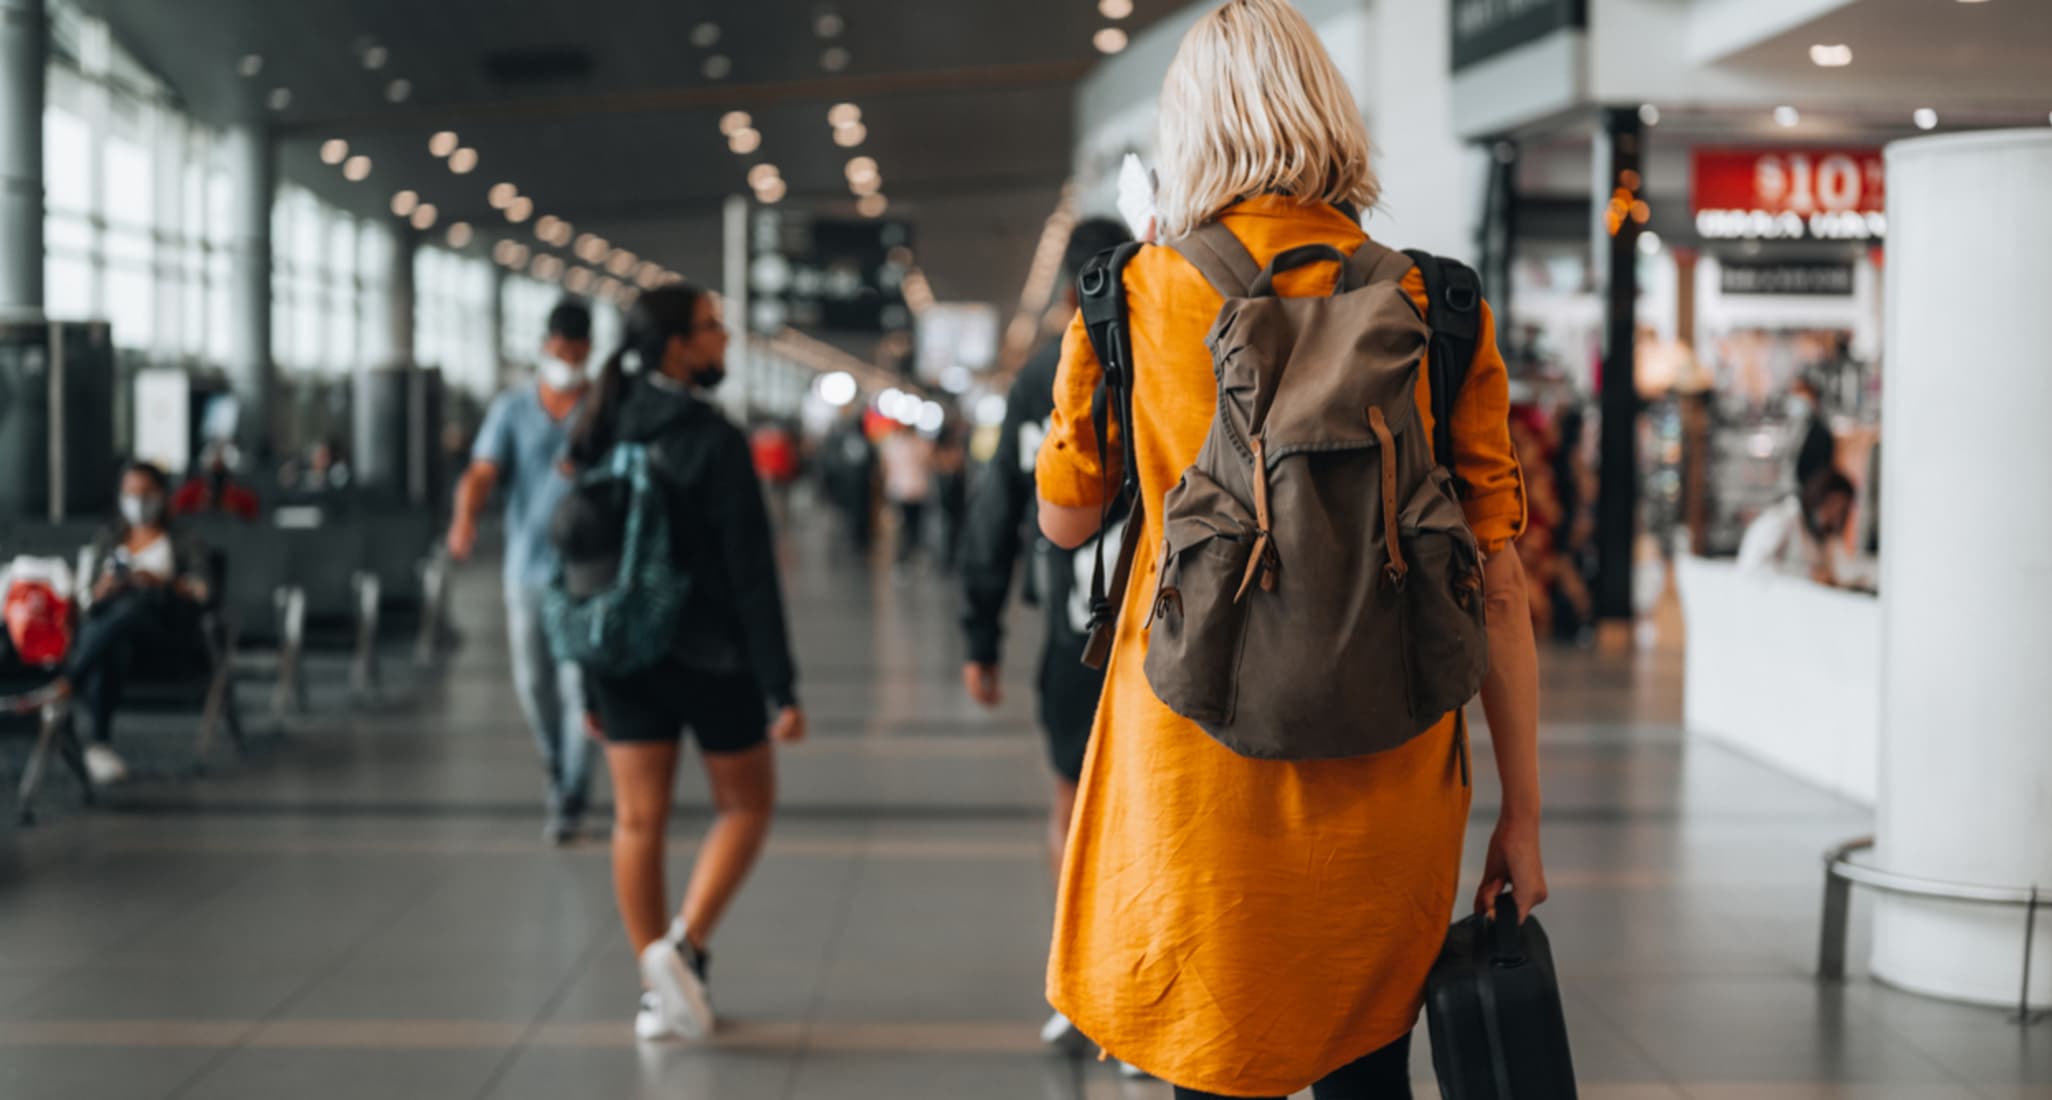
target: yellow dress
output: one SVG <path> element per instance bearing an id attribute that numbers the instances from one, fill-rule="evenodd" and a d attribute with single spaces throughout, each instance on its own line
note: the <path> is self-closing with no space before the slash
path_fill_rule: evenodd
<path id="1" fill-rule="evenodd" d="M 1110 1054 L 1178 1085 L 1224 1095 L 1285 1096 L 1405 1035 L 1417 1019 L 1424 981 L 1451 919 L 1469 803 L 1451 717 L 1399 749 L 1362 758 L 1296 763 L 1241 758 L 1159 702 L 1144 675 L 1146 601 L 1157 567 L 1162 499 L 1197 454 L 1215 409 L 1215 382 L 1204 338 L 1223 301 L 1196 270 L 1169 248 L 1148 247 L 1125 270 L 1135 373 L 1134 426 L 1146 518 L 1088 755 L 1061 879 L 1048 981 L 1049 1001 Z M 1470 488 L 1465 510 L 1486 554 L 1500 550 L 1522 530 L 1525 512 L 1521 475 L 1509 442 L 1507 379 L 1486 306 L 1478 350 L 1452 415 L 1457 471 Z M 1039 452 L 1040 493 L 1057 506 L 1096 507 L 1103 491 L 1089 404 L 1102 372 L 1077 319 L 1065 337 L 1051 432 Z M 1366 235 L 1336 209 L 1267 195 L 1243 202 L 1221 217 L 1259 262 L 1300 244 L 1327 243 L 1350 252 Z M 1323 262 L 1284 274 L 1277 285 L 1285 296 L 1331 293 L 1339 267 Z M 1417 401 L 1431 430 L 1428 383 L 1422 370 Z M 1414 270 L 1404 285 L 1423 310 L 1423 280 Z"/>

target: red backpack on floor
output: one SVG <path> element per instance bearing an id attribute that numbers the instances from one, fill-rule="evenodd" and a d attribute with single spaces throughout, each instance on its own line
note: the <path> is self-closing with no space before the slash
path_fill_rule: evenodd
<path id="1" fill-rule="evenodd" d="M 9 641 L 22 663 L 41 668 L 54 668 L 67 657 L 73 638 L 76 615 L 72 571 L 62 559 L 25 557 L 15 559 L 4 572 L 4 615 Z"/>

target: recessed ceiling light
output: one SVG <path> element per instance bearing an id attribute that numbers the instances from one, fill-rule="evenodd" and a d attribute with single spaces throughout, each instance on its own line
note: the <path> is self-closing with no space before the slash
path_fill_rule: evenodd
<path id="1" fill-rule="evenodd" d="M 262 56 L 253 53 L 242 56 L 238 64 L 238 73 L 245 78 L 253 78 L 260 75 L 264 67 L 264 60 Z"/>
<path id="2" fill-rule="evenodd" d="M 374 71 L 381 69 L 386 65 L 390 53 L 385 46 L 377 45 L 362 52 L 362 63 L 366 69 Z"/>
<path id="3" fill-rule="evenodd" d="M 762 141 L 761 133 L 751 127 L 736 131 L 729 139 L 730 149 L 738 155 L 750 155 L 760 148 Z"/>
<path id="4" fill-rule="evenodd" d="M 533 203 L 530 198 L 523 196 L 518 196 L 507 206 L 504 212 L 509 222 L 518 224 L 527 220 L 533 213 Z"/>
<path id="5" fill-rule="evenodd" d="M 814 22 L 814 30 L 816 35 L 823 39 L 831 39 L 836 38 L 845 30 L 845 20 L 838 14 L 832 11 L 823 11 L 816 18 Z"/>
<path id="6" fill-rule="evenodd" d="M 1128 37 L 1125 31 L 1117 27 L 1107 27 L 1098 31 L 1093 38 L 1093 44 L 1101 53 L 1112 55 L 1120 52 L 1128 45 Z"/>
<path id="7" fill-rule="evenodd" d="M 451 247 L 460 249 L 468 246 L 473 238 L 473 229 L 468 223 L 459 221 L 451 224 L 447 231 L 446 238 L 447 242 Z"/>
<path id="8" fill-rule="evenodd" d="M 752 124 L 752 118 L 747 112 L 739 110 L 732 110 L 723 115 L 719 124 L 719 128 L 722 135 L 730 138 L 739 131 L 751 128 Z"/>
<path id="9" fill-rule="evenodd" d="M 862 197 L 857 205 L 858 212 L 864 217 L 873 218 L 879 217 L 888 210 L 888 201 L 884 195 L 878 193 Z"/>
<path id="10" fill-rule="evenodd" d="M 852 54 L 845 47 L 835 46 L 827 49 L 821 54 L 820 63 L 823 70 L 830 72 L 841 72 L 849 66 L 852 60 Z"/>
<path id="11" fill-rule="evenodd" d="M 424 231 L 433 227 L 438 216 L 437 208 L 432 203 L 423 203 L 413 211 L 411 222 L 415 229 Z"/>
<path id="12" fill-rule="evenodd" d="M 1853 51 L 1849 45 L 1841 44 L 1815 44 L 1810 47 L 1809 53 L 1813 64 L 1822 67 L 1832 68 L 1849 66 L 1853 60 Z"/>
<path id="13" fill-rule="evenodd" d="M 696 25 L 691 32 L 691 41 L 693 45 L 702 48 L 709 48 L 717 44 L 721 38 L 721 29 L 717 24 L 707 21 Z"/>
<path id="14" fill-rule="evenodd" d="M 749 186 L 758 188 L 765 185 L 768 181 L 780 178 L 779 169 L 773 164 L 766 162 L 756 165 L 750 169 L 747 175 Z"/>
<path id="15" fill-rule="evenodd" d="M 1659 125 L 1662 113 L 1656 105 L 1648 103 L 1642 105 L 1639 109 L 1638 114 L 1642 124 L 1650 127 Z"/>
<path id="16" fill-rule="evenodd" d="M 270 109 L 275 112 L 282 112 L 288 109 L 292 103 L 293 95 L 290 89 L 282 87 L 275 88 L 269 93 L 267 101 Z"/>
<path id="17" fill-rule="evenodd" d="M 874 157 L 864 156 L 857 156 L 848 161 L 845 168 L 845 173 L 849 179 L 853 179 L 876 174 L 880 168 Z"/>
<path id="18" fill-rule="evenodd" d="M 454 151 L 449 157 L 449 167 L 453 174 L 464 175 L 469 173 L 477 167 L 479 157 L 476 150 L 468 147 L 462 147 Z"/>
<path id="19" fill-rule="evenodd" d="M 830 125 L 837 128 L 856 124 L 862 121 L 862 112 L 858 105 L 851 102 L 840 102 L 830 108 L 827 117 Z"/>
<path id="20" fill-rule="evenodd" d="M 1121 20 L 1131 15 L 1133 11 L 1133 0 L 1100 0 L 1099 7 L 1100 14 L 1111 20 Z"/>
<path id="21" fill-rule="evenodd" d="M 723 54 L 715 54 L 708 57 L 703 64 L 703 74 L 709 80 L 723 80 L 732 72 L 732 63 L 730 58 Z"/>
<path id="22" fill-rule="evenodd" d="M 519 196 L 517 187 L 509 182 L 501 182 L 492 186 L 488 193 L 489 204 L 495 209 L 504 210 L 511 206 Z"/>
<path id="23" fill-rule="evenodd" d="M 1938 116 L 1935 110 L 1929 107 L 1916 109 L 1913 113 L 1913 122 L 1919 129 L 1928 131 L 1936 128 L 1938 124 Z"/>
<path id="24" fill-rule="evenodd" d="M 771 179 L 766 186 L 755 188 L 755 194 L 758 200 L 766 204 L 774 204 L 782 200 L 787 195 L 787 184 L 781 179 Z"/>
<path id="25" fill-rule="evenodd" d="M 638 265 L 638 258 L 632 253 L 625 250 L 616 250 L 607 262 L 607 269 L 614 275 L 624 278 L 630 276 Z"/>
<path id="26" fill-rule="evenodd" d="M 396 104 L 405 102 L 412 95 L 413 89 L 412 81 L 403 78 L 392 80 L 387 87 L 386 96 L 389 101 Z"/>
<path id="27" fill-rule="evenodd" d="M 428 143 L 428 148 L 431 154 L 439 158 L 445 158 L 449 156 L 458 148 L 460 140 L 458 135 L 454 131 L 444 130 L 433 134 Z"/>
<path id="28" fill-rule="evenodd" d="M 345 178 L 353 182 L 359 182 L 367 178 L 371 174 L 372 166 L 371 159 L 367 156 L 359 154 L 349 158 L 343 166 L 343 173 Z"/>
<path id="29" fill-rule="evenodd" d="M 570 270 L 565 279 L 565 288 L 574 293 L 585 293 L 590 290 L 595 280 L 595 274 L 588 269 L 583 267 L 577 267 Z"/>
<path id="30" fill-rule="evenodd" d="M 850 189 L 853 194 L 864 197 L 876 194 L 880 191 L 882 182 L 880 175 L 873 175 L 850 181 Z"/>
<path id="31" fill-rule="evenodd" d="M 603 263 L 610 250 L 609 241 L 588 232 L 577 239 L 576 253 L 588 263 Z"/>
<path id="32" fill-rule="evenodd" d="M 414 191 L 409 189 L 397 192 L 391 199 L 390 208 L 393 214 L 400 217 L 406 217 L 411 215 L 419 205 L 419 195 Z"/>
<path id="33" fill-rule="evenodd" d="M 348 151 L 349 147 L 347 141 L 342 139 L 330 139 L 321 144 L 320 155 L 322 162 L 329 165 L 340 165 L 348 158 Z"/>
<path id="34" fill-rule="evenodd" d="M 866 139 L 866 126 L 858 122 L 845 126 L 837 127 L 834 132 L 834 140 L 837 145 L 843 148 L 853 148 L 861 145 Z"/>
<path id="35" fill-rule="evenodd" d="M 1796 107 L 1783 105 L 1776 108 L 1773 116 L 1776 123 L 1785 128 L 1794 127 L 1800 123 L 1800 115 Z"/>

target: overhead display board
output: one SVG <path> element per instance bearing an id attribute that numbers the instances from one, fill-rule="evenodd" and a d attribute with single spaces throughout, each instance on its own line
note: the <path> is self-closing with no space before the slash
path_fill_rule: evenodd
<path id="1" fill-rule="evenodd" d="M 1452 70 L 1459 70 L 1561 31 L 1586 27 L 1586 0 L 1454 0 L 1450 6 Z"/>
<path id="2" fill-rule="evenodd" d="M 1855 267 L 1850 260 L 1781 260 L 1759 261 L 1726 258 L 1719 262 L 1720 287 L 1723 293 L 1733 295 L 1773 295 L 1849 297 L 1855 293 Z"/>
<path id="3" fill-rule="evenodd" d="M 1693 151 L 1691 209 L 1699 236 L 1709 239 L 1862 241 L 1885 237 L 1885 168 L 1881 150 L 1870 148 L 1700 148 Z"/>

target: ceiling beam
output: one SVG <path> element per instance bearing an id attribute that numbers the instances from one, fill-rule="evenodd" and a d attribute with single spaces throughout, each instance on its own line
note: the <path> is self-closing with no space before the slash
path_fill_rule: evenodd
<path id="1" fill-rule="evenodd" d="M 1004 90 L 1074 84 L 1092 68 L 1093 62 L 1083 61 L 831 77 L 792 81 L 572 95 L 447 106 L 398 109 L 301 119 L 276 127 L 281 136 L 356 134 L 384 131 L 416 132 L 483 122 L 527 122 L 572 119 L 602 115 L 662 114 L 733 109 L 757 110 L 767 105 Z"/>

